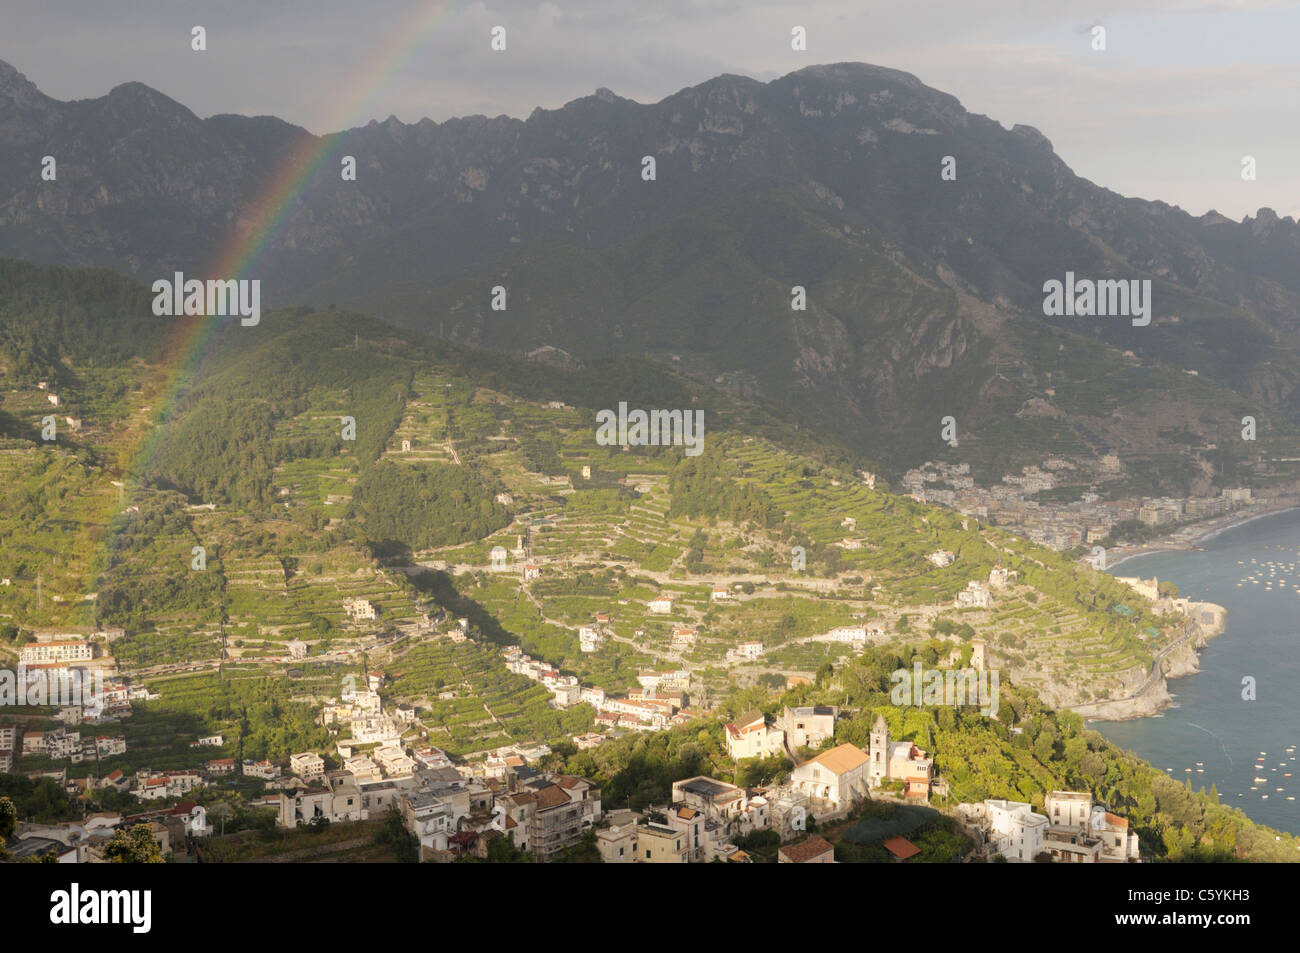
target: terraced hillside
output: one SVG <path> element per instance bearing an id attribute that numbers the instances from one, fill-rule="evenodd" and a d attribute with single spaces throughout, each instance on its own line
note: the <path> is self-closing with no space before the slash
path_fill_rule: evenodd
<path id="1" fill-rule="evenodd" d="M 80 429 L 51 445 L 30 431 L 42 391 L 17 378 L 5 404 L 16 414 L 0 464 L 9 476 L 1 608 L 16 631 L 50 625 L 124 627 L 112 650 L 124 671 L 168 687 L 154 708 L 165 712 L 188 678 L 215 679 L 214 692 L 233 681 L 282 678 L 299 704 L 317 704 L 367 666 L 389 670 L 387 693 L 418 704 L 420 733 L 457 754 L 513 742 L 561 740 L 592 727 L 594 711 L 585 703 L 557 712 L 543 687 L 507 670 L 498 647 L 511 645 L 611 695 L 634 687 L 646 671 L 683 673 L 692 706 L 710 707 L 745 685 L 782 685 L 862 649 L 931 638 L 958 657 L 978 638 L 991 662 L 1061 706 L 1126 691 L 1173 635 L 1173 625 L 1119 583 L 997 529 L 893 494 L 873 463 L 762 405 L 743 402 L 653 364 L 624 360 L 571 372 L 420 338 L 358 315 L 300 311 L 269 313 L 257 329 L 216 327 L 194 372 L 166 399 L 164 355 L 131 356 L 101 368 L 66 363 L 70 380 L 112 383 L 59 385 L 84 415 Z M 706 419 L 702 454 L 686 455 L 680 446 L 601 445 L 595 438 L 595 413 L 622 402 L 634 407 L 699 409 Z M 957 608 L 956 595 L 1000 566 L 1018 575 L 982 608 Z M 185 731 L 220 731 L 226 720 L 200 706 L 186 715 Z M 156 731 L 140 743 L 165 761 L 174 738 Z M 580 628 L 599 634 L 593 651 L 582 651 Z M 833 634 L 846 628 L 867 633 L 855 642 Z M 950 566 L 930 561 L 936 550 L 954 554 Z"/>

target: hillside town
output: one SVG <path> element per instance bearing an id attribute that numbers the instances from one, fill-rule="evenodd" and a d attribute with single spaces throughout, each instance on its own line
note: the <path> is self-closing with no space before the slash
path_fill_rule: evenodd
<path id="1" fill-rule="evenodd" d="M 816 832 L 850 821 L 869 804 L 929 805 L 949 792 L 930 755 L 910 741 L 894 739 L 884 717 L 877 714 L 866 749 L 835 738 L 842 712 L 834 706 L 785 707 L 775 719 L 753 710 L 724 725 L 726 752 L 737 763 L 784 753 L 796 766 L 778 783 L 745 786 L 704 775 L 674 781 L 668 802 L 636 811 L 605 804 L 599 786 L 590 780 L 537 767 L 552 751 L 544 744 L 506 746 L 461 764 L 412 731 L 416 716 L 412 707 L 384 703 L 385 672 L 371 672 L 362 686 L 349 685 L 321 709 L 320 719 L 336 738 L 333 752 L 296 752 L 284 763 L 204 757 L 202 752 L 223 747 L 221 735 L 196 737 L 189 745 L 199 762 L 192 769 L 117 771 L 68 783 L 71 790 L 112 788 L 139 801 L 168 803 L 132 812 L 99 811 L 64 825 L 20 822 L 9 852 L 17 858 L 53 854 L 64 863 L 98 863 L 115 831 L 147 825 L 161 852 L 175 861 L 194 860 L 198 843 L 218 832 L 217 822 L 195 798 L 202 789 L 239 777 L 258 780 L 261 792 L 248 806 L 274 812 L 274 826 L 284 830 L 361 822 L 394 814 L 419 847 L 419 859 L 436 862 L 488 857 L 496 840 L 543 863 L 588 841 L 605 863 L 752 863 L 754 835 L 768 831 L 779 863 L 835 863 L 834 844 Z M 1028 804 L 995 799 L 954 806 L 947 812 L 972 845 L 963 859 L 1092 863 L 1139 860 L 1137 839 L 1123 817 L 1094 804 L 1088 793 L 1054 791 L 1039 814 Z M 652 730 L 685 713 L 678 690 L 667 700 L 648 687 L 640 697 L 589 700 L 634 730 Z M 48 757 L 73 759 L 88 748 L 67 732 L 27 732 L 12 724 L 0 726 L 0 751 L 43 751 Z M 921 851 L 903 835 L 883 842 L 893 861 L 904 862 Z M 98 754 L 120 751 L 120 739 L 98 736 L 92 741 Z M 537 664 L 516 650 L 509 657 L 521 670 Z M 579 749 L 600 743 L 601 734 L 573 738 Z M 40 772 L 63 781 L 65 772 Z M 816 752 L 800 761 L 796 752 Z"/>

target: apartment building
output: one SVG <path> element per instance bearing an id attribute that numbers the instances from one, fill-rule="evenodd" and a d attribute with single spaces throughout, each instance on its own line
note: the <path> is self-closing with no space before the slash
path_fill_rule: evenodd
<path id="1" fill-rule="evenodd" d="M 548 861 L 563 849 L 576 845 L 586 831 L 594 826 L 601 816 L 600 789 L 587 779 L 563 775 L 551 775 L 528 781 L 500 799 L 505 807 L 507 816 L 516 826 L 511 833 L 517 847 L 530 851 L 541 861 Z"/>

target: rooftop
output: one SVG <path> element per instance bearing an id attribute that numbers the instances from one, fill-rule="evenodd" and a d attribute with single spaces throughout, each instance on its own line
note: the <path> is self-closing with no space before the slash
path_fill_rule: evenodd
<path id="1" fill-rule="evenodd" d="M 815 835 L 800 842 L 782 847 L 779 852 L 789 863 L 806 863 L 828 851 L 833 851 L 833 846 L 822 837 Z"/>
<path id="2" fill-rule="evenodd" d="M 882 846 L 899 860 L 906 860 L 920 853 L 920 849 L 901 835 L 887 839 L 883 842 Z"/>
<path id="3" fill-rule="evenodd" d="M 805 763 L 816 763 L 826 768 L 835 774 L 842 774 L 855 769 L 867 763 L 868 757 L 866 753 L 852 744 L 845 743 L 837 746 L 816 756 Z"/>

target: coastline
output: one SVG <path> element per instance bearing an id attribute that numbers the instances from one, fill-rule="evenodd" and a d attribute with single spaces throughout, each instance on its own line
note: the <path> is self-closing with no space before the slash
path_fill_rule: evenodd
<path id="1" fill-rule="evenodd" d="M 1212 603 L 1199 601 L 1187 603 L 1184 636 L 1175 644 L 1159 653 L 1153 661 L 1149 676 L 1137 692 L 1125 697 L 1070 706 L 1071 710 L 1083 716 L 1087 722 L 1100 721 L 1118 722 L 1158 716 L 1171 706 L 1174 700 L 1168 685 L 1168 681 L 1200 673 L 1200 651 L 1212 639 L 1226 632 L 1228 612 L 1225 607 Z"/>
<path id="2" fill-rule="evenodd" d="M 1227 531 L 1262 518 L 1300 509 L 1300 504 L 1292 502 L 1264 505 L 1256 511 L 1245 514 L 1236 513 L 1225 517 L 1213 518 L 1187 526 L 1158 539 L 1142 544 L 1131 549 L 1115 547 L 1108 552 L 1107 568 L 1113 570 L 1127 560 L 1152 553 L 1191 550 Z M 1109 558 L 1117 549 L 1121 555 L 1116 559 Z"/>
<path id="3" fill-rule="evenodd" d="M 1224 633 L 1227 629 L 1226 608 L 1214 606 L 1221 613 L 1216 622 L 1206 625 L 1190 621 L 1194 635 L 1165 660 L 1160 676 L 1152 679 L 1135 696 L 1070 707 L 1090 721 L 1125 721 L 1158 716 L 1174 701 L 1168 690 L 1168 681 L 1200 672 L 1199 652 L 1209 640 Z M 1108 566 L 1112 571 L 1128 559 L 1157 552 L 1190 551 L 1227 531 L 1260 519 L 1300 509 L 1300 505 L 1289 501 L 1261 505 L 1257 511 L 1232 514 L 1185 527 L 1176 532 L 1126 553 Z M 1195 603 L 1194 606 L 1211 607 L 1209 603 Z"/>

